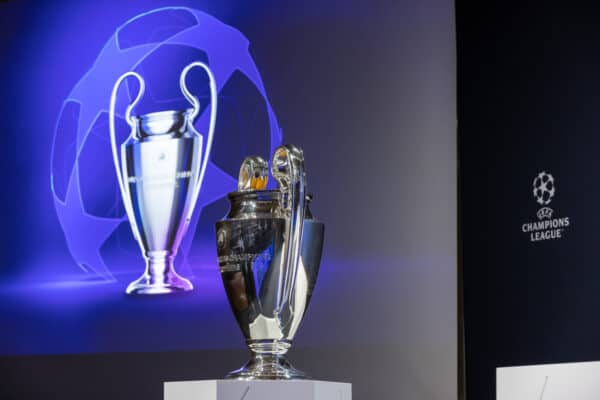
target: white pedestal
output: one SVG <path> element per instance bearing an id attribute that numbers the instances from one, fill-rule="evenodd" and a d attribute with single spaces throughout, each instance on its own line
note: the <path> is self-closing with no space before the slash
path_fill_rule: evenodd
<path id="1" fill-rule="evenodd" d="M 308 380 L 273 381 L 247 381 L 225 380 L 205 380 L 199 381 L 164 382 L 164 400 L 351 400 L 351 384 L 345 383 Z"/>
<path id="2" fill-rule="evenodd" d="M 600 362 L 582 362 L 580 363 L 546 364 L 538 365 L 497 368 L 496 373 L 497 400 L 523 400 L 527 399 L 560 400 L 566 399 L 587 400 L 600 400 Z"/>

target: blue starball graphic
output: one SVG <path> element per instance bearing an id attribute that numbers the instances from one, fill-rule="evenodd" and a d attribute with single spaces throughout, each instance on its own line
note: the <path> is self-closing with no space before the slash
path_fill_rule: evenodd
<path id="1" fill-rule="evenodd" d="M 134 17 L 118 28 L 106 43 L 90 69 L 78 82 L 64 101 L 55 129 L 51 160 L 51 184 L 56 212 L 74 261 L 83 271 L 106 280 L 116 280 L 120 273 L 142 271 L 143 264 L 137 244 L 133 238 L 120 196 L 110 148 L 108 129 L 108 109 L 111 90 L 118 77 L 129 70 L 139 73 L 146 81 L 146 94 L 132 114 L 142 114 L 155 111 L 187 109 L 189 105 L 179 90 L 178 81 L 180 72 L 189 62 L 198 60 L 207 63 L 215 76 L 219 105 L 213 146 L 201 192 L 187 234 L 182 242 L 176 262 L 178 270 L 193 275 L 191 266 L 200 269 L 204 262 L 214 264 L 214 222 L 223 217 L 229 208 L 224 195 L 235 189 L 238 168 L 244 156 L 255 154 L 267 158 L 282 141 L 281 131 L 257 67 L 249 51 L 249 42 L 242 33 L 202 11 L 183 7 L 167 7 L 153 10 Z M 209 112 L 204 112 L 211 99 L 205 74 L 198 71 L 189 75 L 188 86 L 201 103 L 201 111 L 194 125 L 204 136 L 208 129 Z M 126 82 L 117 99 L 117 138 L 120 144 L 130 133 L 124 118 L 125 109 L 137 92 L 137 87 L 128 87 L 134 82 Z"/>

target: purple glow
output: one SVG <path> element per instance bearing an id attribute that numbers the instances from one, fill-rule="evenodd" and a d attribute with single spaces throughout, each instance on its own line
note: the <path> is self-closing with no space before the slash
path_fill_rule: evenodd
<path id="1" fill-rule="evenodd" d="M 195 291 L 173 295 L 137 298 L 125 297 L 122 283 L 95 279 L 83 281 L 74 274 L 57 276 L 60 283 L 46 283 L 0 284 L 0 313 L 8 322 L 0 332 L 0 354 L 39 354 L 150 351 L 169 351 L 199 349 L 245 348 L 243 337 L 230 310 L 220 276 L 212 258 L 202 262 L 213 267 L 196 270 L 196 276 L 192 280 Z M 294 346 L 311 346 L 317 343 L 321 346 L 370 345 L 373 340 L 392 344 L 396 339 L 399 331 L 379 328 L 389 326 L 391 320 L 414 309 L 417 298 L 422 309 L 433 310 L 440 305 L 435 295 L 422 300 L 423 285 L 433 292 L 443 290 L 438 279 L 440 265 L 450 265 L 454 259 L 445 257 L 339 259 L 326 257 L 322 260 L 321 271 L 306 316 L 299 330 Z M 372 304 L 395 303 L 397 313 L 357 312 L 365 302 Z M 399 271 L 412 274 L 421 284 L 417 285 L 403 285 L 395 279 L 386 279 Z M 442 342 L 447 339 L 443 331 L 429 330 L 419 332 L 419 337 Z M 139 276 L 139 270 L 135 269 L 116 276 L 119 281 L 128 281 Z M 352 310 L 352 318 L 347 318 L 340 310 Z M 404 330 L 419 329 L 418 325 L 405 325 Z M 43 268 L 57 267 L 52 263 Z"/>
<path id="2" fill-rule="evenodd" d="M 233 100 L 221 96 L 221 90 L 229 84 L 234 73 L 239 72 L 250 82 L 262 97 L 269 127 L 268 147 L 263 152 L 270 154 L 274 148 L 281 144 L 281 132 L 258 70 L 248 50 L 249 42 L 240 32 L 201 11 L 182 7 L 169 7 L 152 10 L 134 17 L 116 29 L 104 46 L 90 70 L 80 79 L 65 100 L 56 127 L 52 153 L 52 171 L 51 182 L 55 208 L 70 252 L 77 265 L 87 273 L 92 273 L 107 281 L 117 281 L 118 272 L 114 269 L 126 263 L 129 268 L 136 266 L 140 272 L 143 264 L 140 254 L 131 252 L 133 238 L 115 232 L 128 222 L 118 194 L 116 180 L 97 178 L 106 175 L 102 168 L 108 168 L 100 161 L 106 151 L 100 144 L 109 138 L 105 121 L 111 89 L 119 76 L 125 72 L 148 68 L 146 61 L 152 61 L 151 67 L 162 73 L 187 61 L 161 57 L 151 57 L 171 46 L 179 46 L 195 50 L 204 55 L 215 77 L 220 102 Z M 180 272 L 193 277 L 189 255 L 196 233 L 212 232 L 214 220 L 198 225 L 203 209 L 221 199 L 236 187 L 236 176 L 220 167 L 211 156 L 196 207 L 190 223 L 190 227 L 180 247 L 177 261 Z M 157 86 L 149 88 L 150 102 L 159 109 L 171 109 L 174 101 L 185 101 L 181 94 L 176 100 L 167 88 Z M 102 213 L 94 211 L 99 208 L 84 195 L 83 186 L 90 186 L 100 194 L 94 199 L 107 197 L 108 211 Z M 207 132 L 209 116 L 203 109 L 194 124 L 200 133 Z M 118 260 L 109 262 L 101 250 L 111 238 L 109 249 L 123 254 Z M 130 100 L 123 92 L 117 100 L 117 109 L 123 113 Z M 238 129 L 250 135 L 250 140 L 261 133 L 252 132 L 252 127 L 242 121 Z M 232 162 L 242 162 L 237 154 L 244 151 L 243 144 L 239 144 L 242 148 L 231 153 Z M 123 137 L 128 133 L 125 124 L 117 125 L 117 133 Z M 73 137 L 67 135 L 69 121 L 72 125 Z M 219 140 L 220 127 L 217 121 L 215 139 Z M 178 76 L 168 78 L 176 85 Z M 192 86 L 196 90 L 202 90 L 200 83 Z M 113 243 L 125 243 L 123 250 Z M 207 248 L 214 247 L 213 242 L 202 245 Z M 124 118 L 117 110 L 117 118 Z M 234 149 L 237 143 L 229 143 Z"/>

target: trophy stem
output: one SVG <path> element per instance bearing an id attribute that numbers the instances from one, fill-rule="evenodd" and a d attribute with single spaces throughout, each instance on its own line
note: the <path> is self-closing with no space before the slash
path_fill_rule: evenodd
<path id="1" fill-rule="evenodd" d="M 172 255 L 164 254 L 167 252 L 156 252 L 161 254 L 153 254 L 154 252 L 148 252 L 146 260 L 146 269 L 143 275 L 135 281 L 131 282 L 126 291 L 127 294 L 144 295 L 163 294 L 193 290 L 193 286 L 190 281 L 180 276 L 175 272 Z"/>
<path id="2" fill-rule="evenodd" d="M 291 344 L 289 341 L 263 340 L 252 340 L 247 343 L 251 351 L 251 359 L 240 369 L 227 374 L 226 379 L 247 380 L 277 380 L 306 379 L 307 377 L 305 373 L 294 368 L 285 356 Z"/>

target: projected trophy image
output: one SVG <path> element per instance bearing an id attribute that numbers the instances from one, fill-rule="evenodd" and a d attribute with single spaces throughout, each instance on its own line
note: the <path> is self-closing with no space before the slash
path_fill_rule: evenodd
<path id="1" fill-rule="evenodd" d="M 278 183 L 278 189 L 266 190 L 268 175 L 268 163 L 259 157 L 247 157 L 241 166 L 237 191 L 229 194 L 230 210 L 225 220 L 216 223 L 218 260 L 223 282 L 231 308 L 252 353 L 250 361 L 242 368 L 229 374 L 226 378 L 247 380 L 262 379 L 299 379 L 307 377 L 304 373 L 293 368 L 285 357 L 304 315 L 316 281 L 320 263 L 324 236 L 324 225 L 313 218 L 308 207 L 311 197 L 307 194 L 303 151 L 294 146 L 288 145 L 276 148 L 271 165 L 271 173 Z"/>
<path id="2" fill-rule="evenodd" d="M 117 81 L 111 94 L 109 119 L 111 144 L 115 167 L 124 206 L 135 238 L 141 249 L 146 265 L 143 275 L 127 287 L 127 294 L 160 294 L 193 290 L 191 282 L 177 274 L 174 268 L 174 259 L 182 239 L 186 232 L 201 188 L 210 152 L 214 132 L 217 108 L 217 91 L 214 77 L 208 66 L 200 62 L 193 62 L 184 68 L 180 76 L 180 87 L 183 94 L 192 105 L 192 109 L 163 111 L 136 116 L 130 114 L 143 95 L 145 86 L 143 78 L 135 72 L 126 72 Z M 194 67 L 201 67 L 209 77 L 211 97 L 209 131 L 205 137 L 195 130 L 193 123 L 200 110 L 199 102 L 186 88 L 186 75 Z M 138 95 L 125 111 L 125 119 L 132 129 L 130 135 L 120 147 L 120 157 L 117 147 L 115 131 L 115 111 L 117 92 L 121 83 L 128 77 L 135 77 L 139 83 Z"/>

